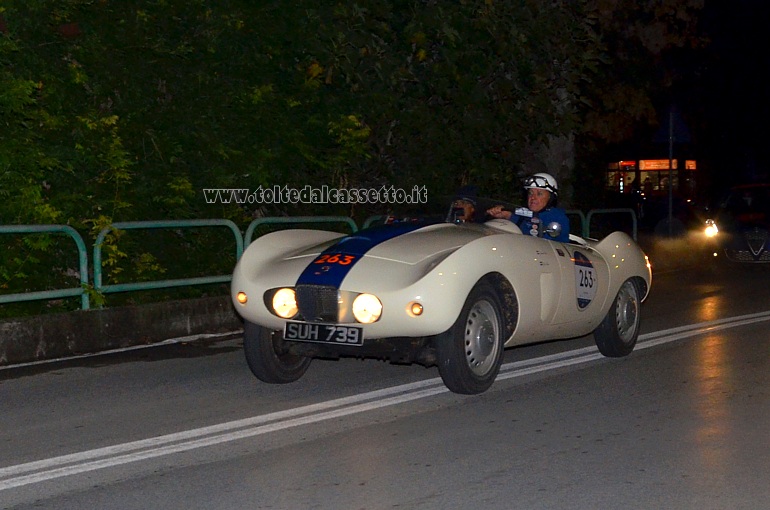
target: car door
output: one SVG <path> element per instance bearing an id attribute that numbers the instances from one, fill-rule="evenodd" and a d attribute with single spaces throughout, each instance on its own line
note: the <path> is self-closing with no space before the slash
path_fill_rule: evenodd
<path id="1" fill-rule="evenodd" d="M 609 269 L 602 256 L 591 247 L 579 244 L 551 242 L 560 270 L 560 278 L 561 290 L 558 303 L 551 324 L 554 336 L 577 336 L 591 332 L 601 320 L 603 308 L 609 283 Z"/>

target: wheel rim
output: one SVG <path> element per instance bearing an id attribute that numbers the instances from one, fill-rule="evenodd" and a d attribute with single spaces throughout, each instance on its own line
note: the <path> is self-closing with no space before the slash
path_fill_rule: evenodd
<path id="1" fill-rule="evenodd" d="M 617 329 L 620 339 L 625 343 L 633 342 L 639 323 L 639 304 L 636 289 L 633 283 L 628 281 L 621 288 L 617 298 L 616 315 L 616 321 Z"/>
<path id="2" fill-rule="evenodd" d="M 493 368 L 500 349 L 500 342 L 498 341 L 500 334 L 499 318 L 495 308 L 491 303 L 485 300 L 481 300 L 474 304 L 470 310 L 465 324 L 464 345 L 466 360 L 472 372 L 478 376 L 484 376 Z"/>
<path id="3" fill-rule="evenodd" d="M 271 336 L 272 344 L 272 350 L 276 360 L 284 369 L 292 370 L 297 368 L 307 361 L 307 358 L 289 353 L 284 351 L 281 346 L 282 332 L 278 331 L 274 331 Z"/>

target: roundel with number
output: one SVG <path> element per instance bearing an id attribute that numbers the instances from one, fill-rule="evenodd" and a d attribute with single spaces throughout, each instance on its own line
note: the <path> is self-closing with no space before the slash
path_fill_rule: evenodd
<path id="1" fill-rule="evenodd" d="M 585 309 L 592 301 L 596 297 L 598 283 L 597 280 L 597 274 L 590 260 L 585 255 L 578 251 L 575 251 L 573 257 L 575 265 L 575 279 L 577 303 L 579 309 Z"/>

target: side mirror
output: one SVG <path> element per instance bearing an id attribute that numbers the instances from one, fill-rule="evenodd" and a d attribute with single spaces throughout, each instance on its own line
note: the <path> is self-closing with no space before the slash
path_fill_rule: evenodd
<path id="1" fill-rule="evenodd" d="M 552 238 L 558 238 L 562 231 L 562 225 L 557 222 L 552 222 L 546 226 L 545 233 Z"/>

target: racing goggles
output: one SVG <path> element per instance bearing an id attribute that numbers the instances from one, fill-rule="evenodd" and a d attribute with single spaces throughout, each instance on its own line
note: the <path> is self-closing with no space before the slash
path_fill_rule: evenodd
<path id="1" fill-rule="evenodd" d="M 546 178 L 539 176 L 529 176 L 524 181 L 524 188 L 528 189 L 531 188 L 537 188 L 544 189 L 552 193 L 556 193 L 556 190 L 550 183 Z"/>
<path id="2" fill-rule="evenodd" d="M 468 199 L 462 198 L 457 198 L 459 199 L 455 199 L 452 203 L 452 207 L 455 208 L 460 208 L 464 207 L 468 205 L 472 206 L 476 206 L 474 202 Z"/>

